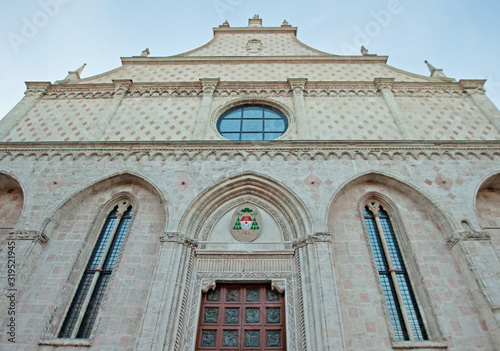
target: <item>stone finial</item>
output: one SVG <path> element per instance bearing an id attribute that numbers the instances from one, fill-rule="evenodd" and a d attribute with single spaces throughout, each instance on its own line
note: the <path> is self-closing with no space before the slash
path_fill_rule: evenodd
<path id="1" fill-rule="evenodd" d="M 225 20 L 222 25 L 219 26 L 221 27 L 230 27 L 228 20 Z"/>
<path id="2" fill-rule="evenodd" d="M 424 61 L 428 68 L 431 74 L 430 77 L 440 79 L 446 81 L 456 81 L 452 78 L 450 78 L 445 75 L 443 71 L 443 69 L 438 69 L 433 66 L 433 65 L 426 60 Z"/>
<path id="3" fill-rule="evenodd" d="M 284 27 L 291 27 L 291 25 L 285 20 L 287 19 L 285 19 L 282 24 L 281 26 Z"/>
<path id="4" fill-rule="evenodd" d="M 140 56 L 143 57 L 148 57 L 150 54 L 149 48 L 145 48 L 147 49 L 143 50 Z"/>
<path id="5" fill-rule="evenodd" d="M 362 45 L 360 50 L 363 56 L 368 56 L 369 54 L 368 49 L 367 49 L 363 46 Z"/>
<path id="6" fill-rule="evenodd" d="M 87 64 L 85 62 L 82 66 L 77 69 L 73 71 L 68 71 L 68 76 L 63 80 L 57 82 L 64 82 L 75 81 L 81 79 L 81 77 L 80 76 L 84 69 Z"/>
<path id="7" fill-rule="evenodd" d="M 253 18 L 249 19 L 249 27 L 262 27 L 262 18 L 261 20 L 258 14 L 255 14 Z"/>

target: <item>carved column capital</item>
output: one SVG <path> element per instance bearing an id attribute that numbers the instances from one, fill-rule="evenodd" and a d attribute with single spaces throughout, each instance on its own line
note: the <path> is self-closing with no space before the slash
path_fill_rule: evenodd
<path id="1" fill-rule="evenodd" d="M 386 89 L 392 90 L 392 87 L 395 80 L 394 78 L 375 78 L 374 81 L 375 87 L 376 85 L 377 90 L 381 91 L 384 90 L 388 90 Z"/>
<path id="2" fill-rule="evenodd" d="M 39 96 L 44 95 L 47 91 L 52 85 L 51 82 L 25 82 L 27 89 L 24 94 L 27 96 Z"/>
<path id="3" fill-rule="evenodd" d="M 216 286 L 216 282 L 215 279 L 203 279 L 201 283 L 201 289 L 203 293 L 207 293 L 210 290 L 215 290 Z"/>
<path id="4" fill-rule="evenodd" d="M 218 84 L 220 80 L 219 78 L 201 78 L 200 81 L 202 85 L 203 89 L 203 95 L 207 95 L 209 96 L 213 95 Z"/>
<path id="5" fill-rule="evenodd" d="M 198 242 L 197 240 L 177 232 L 166 232 L 160 237 L 160 241 L 163 242 L 173 242 L 181 244 L 187 247 L 193 248 L 197 248 L 198 246 Z"/>
<path id="6" fill-rule="evenodd" d="M 271 289 L 278 291 L 282 295 L 285 291 L 286 284 L 286 280 L 282 279 L 273 279 L 271 282 Z"/>
<path id="7" fill-rule="evenodd" d="M 49 239 L 48 238 L 44 233 L 40 231 L 30 230 L 20 230 L 16 231 L 13 231 L 9 232 L 8 236 L 8 240 L 28 240 L 32 241 L 37 242 L 41 245 L 44 246 L 48 243 Z"/>
<path id="8" fill-rule="evenodd" d="M 469 241 L 486 240 L 490 240 L 491 238 L 490 234 L 488 232 L 484 231 L 477 231 L 469 230 L 471 231 L 466 231 L 458 232 L 454 233 L 447 241 L 450 247 L 451 248 L 461 241 Z"/>
<path id="9" fill-rule="evenodd" d="M 305 86 L 307 82 L 307 78 L 288 78 L 288 82 L 294 94 L 301 95 L 302 95 L 305 88 Z"/>
<path id="10" fill-rule="evenodd" d="M 485 94 L 485 90 L 484 85 L 487 81 L 483 79 L 481 80 L 475 80 L 463 79 L 459 81 L 460 88 L 461 87 L 466 93 L 473 94 L 481 94 L 481 95 Z"/>
<path id="11" fill-rule="evenodd" d="M 121 79 L 119 80 L 113 80 L 114 88 L 114 95 L 125 95 L 129 90 L 133 82 L 132 80 L 126 79 Z"/>

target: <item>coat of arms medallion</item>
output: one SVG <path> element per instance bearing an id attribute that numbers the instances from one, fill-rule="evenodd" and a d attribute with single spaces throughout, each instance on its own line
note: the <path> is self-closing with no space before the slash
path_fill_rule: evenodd
<path id="1" fill-rule="evenodd" d="M 248 204 L 243 204 L 236 209 L 232 217 L 231 224 L 231 233 L 235 239 L 241 242 L 250 242 L 256 239 L 260 235 L 262 226 L 262 220 L 260 212 L 254 205 Z"/>

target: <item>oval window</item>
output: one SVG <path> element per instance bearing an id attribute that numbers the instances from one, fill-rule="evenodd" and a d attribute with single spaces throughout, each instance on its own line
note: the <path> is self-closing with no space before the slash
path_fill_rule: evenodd
<path id="1" fill-rule="evenodd" d="M 278 110 L 267 106 L 259 105 L 243 105 L 231 109 L 225 112 L 219 119 L 217 123 L 217 129 L 222 136 L 230 140 L 237 141 L 246 141 L 273 140 L 278 138 L 285 133 L 288 126 L 288 122 L 285 116 Z"/>

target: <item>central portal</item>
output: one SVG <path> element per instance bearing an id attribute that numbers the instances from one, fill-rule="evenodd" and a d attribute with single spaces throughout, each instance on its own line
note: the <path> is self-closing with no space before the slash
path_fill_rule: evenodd
<path id="1" fill-rule="evenodd" d="M 285 327 L 285 308 L 283 295 L 272 289 L 270 284 L 251 284 L 239 285 L 229 284 L 225 285 L 219 284 L 214 290 L 210 290 L 202 296 L 200 319 L 196 345 L 196 350 L 228 350 L 232 351 L 241 350 L 275 350 L 282 351 L 286 350 Z"/>

